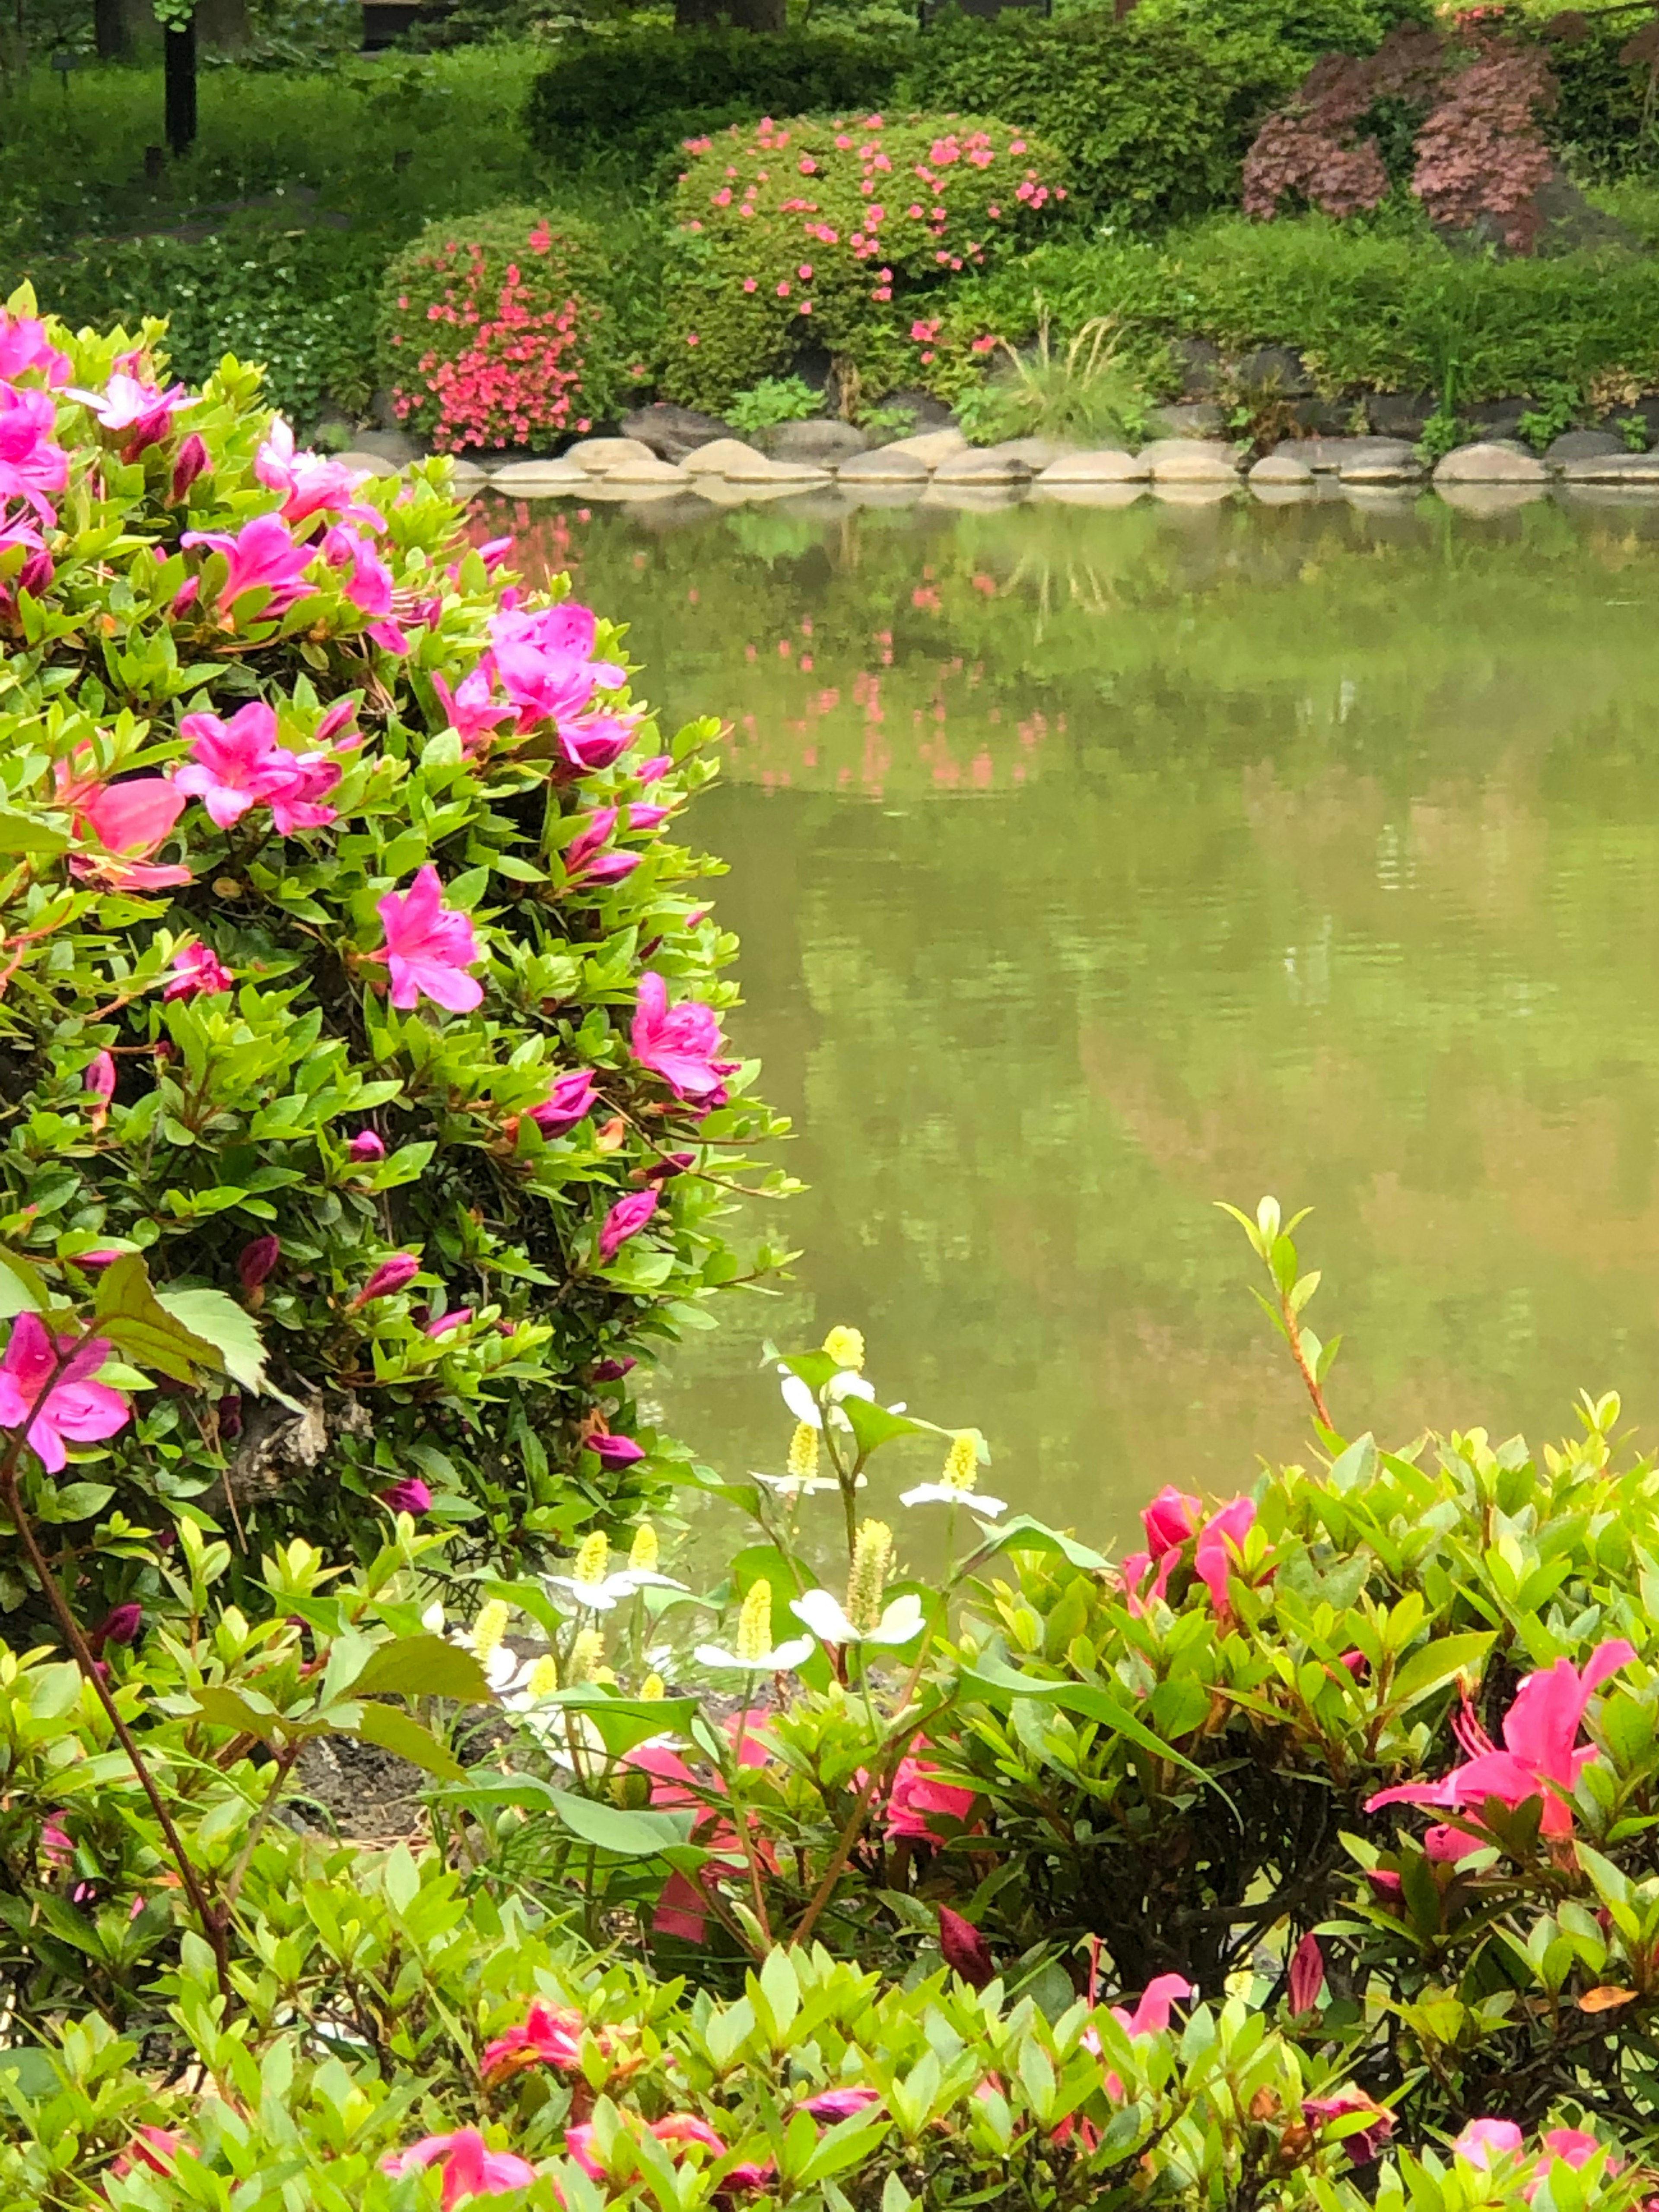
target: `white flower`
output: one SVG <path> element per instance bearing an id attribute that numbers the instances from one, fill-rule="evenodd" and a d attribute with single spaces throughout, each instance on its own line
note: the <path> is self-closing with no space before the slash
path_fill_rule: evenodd
<path id="1" fill-rule="evenodd" d="M 1006 1510 L 1006 1502 L 991 1498 L 976 1491 L 965 1491 L 950 1484 L 933 1482 L 919 1486 L 902 1494 L 900 1503 L 908 1507 L 927 1503 L 939 1503 L 958 1506 L 966 1505 L 975 1511 L 994 1517 Z"/>
<path id="2" fill-rule="evenodd" d="M 694 1656 L 700 1665 L 711 1668 L 737 1669 L 750 1674 L 792 1671 L 810 1656 L 814 1647 L 811 1637 L 793 1638 L 751 1657 L 743 1657 L 730 1650 L 710 1644 L 697 1646 Z"/>
<path id="3" fill-rule="evenodd" d="M 597 1582 L 586 1582 L 574 1577 L 551 1575 L 543 1577 L 550 1590 L 562 1592 L 579 1607 L 597 1612 L 611 1610 L 619 1602 L 632 1597 L 645 1586 L 664 1587 L 684 1591 L 686 1584 L 653 1571 L 623 1568 Z"/>
<path id="4" fill-rule="evenodd" d="M 786 1406 L 797 1420 L 820 1430 L 823 1420 L 816 1395 L 803 1379 L 784 1366 L 780 1366 L 781 1390 Z M 849 1425 L 837 1409 L 838 1401 L 853 1395 L 873 1401 L 875 1388 L 864 1376 L 847 1370 L 835 1375 L 826 1388 L 837 1425 L 844 1429 Z"/>
<path id="5" fill-rule="evenodd" d="M 896 1646 L 910 1642 L 924 1626 L 921 1600 L 913 1592 L 898 1595 L 886 1607 L 876 1628 L 862 1632 L 850 1621 L 839 1601 L 827 1590 L 817 1589 L 791 1602 L 791 1609 L 823 1642 L 838 1646 L 860 1643 Z"/>
<path id="6" fill-rule="evenodd" d="M 820 1476 L 797 1477 L 787 1474 L 779 1477 L 751 1469 L 749 1479 L 767 1486 L 786 1500 L 823 1492 L 836 1492 L 840 1486 L 833 1478 Z M 858 1487 L 866 1487 L 866 1478 L 860 1474 L 858 1479 Z"/>

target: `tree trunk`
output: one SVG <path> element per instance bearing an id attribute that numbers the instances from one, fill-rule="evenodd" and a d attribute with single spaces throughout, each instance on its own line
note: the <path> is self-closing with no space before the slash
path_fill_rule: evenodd
<path id="1" fill-rule="evenodd" d="M 165 121 L 167 142 L 175 156 L 185 154 L 196 139 L 198 126 L 198 105 L 196 26 L 192 16 L 182 30 L 166 29 L 164 43 Z"/>
<path id="2" fill-rule="evenodd" d="M 125 58 L 130 50 L 126 23 L 121 0 L 94 0 L 94 23 L 95 52 L 100 61 L 114 61 Z"/>

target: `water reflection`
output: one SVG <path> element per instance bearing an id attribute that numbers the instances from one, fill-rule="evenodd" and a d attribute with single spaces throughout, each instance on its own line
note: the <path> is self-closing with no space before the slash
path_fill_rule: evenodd
<path id="1" fill-rule="evenodd" d="M 1310 1233 L 1326 1277 L 1316 1318 L 1347 1339 L 1330 1389 L 1339 1420 L 1401 1439 L 1427 1423 L 1559 1431 L 1577 1388 L 1618 1384 L 1641 1418 L 1659 1345 L 1656 890 L 1659 889 L 1659 667 L 1651 644 L 1659 515 L 1613 505 L 1471 517 L 1426 501 L 1367 507 L 1031 508 L 1006 514 L 517 511 L 526 565 L 573 568 L 592 603 L 627 616 L 648 692 L 673 720 L 712 711 L 731 719 L 729 781 L 699 805 L 702 835 L 732 865 L 720 911 L 744 936 L 742 1044 L 766 1059 L 768 1093 L 799 1121 L 792 1164 L 812 1186 L 787 1224 L 807 1258 L 780 1304 L 734 1311 L 680 1364 L 671 1415 L 726 1468 L 774 1464 L 787 1431 L 753 1361 L 759 1338 L 857 1319 L 917 1405 L 992 1433 L 1002 1494 L 1100 1526 L 1166 1479 L 1226 1486 L 1304 1445 L 1304 1412 L 1244 1290 L 1243 1243 L 1209 1202 L 1272 1190 L 1319 1208 Z"/>

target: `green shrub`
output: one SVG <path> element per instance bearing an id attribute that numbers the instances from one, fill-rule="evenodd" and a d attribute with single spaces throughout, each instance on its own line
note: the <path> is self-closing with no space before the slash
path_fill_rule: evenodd
<path id="1" fill-rule="evenodd" d="M 890 97 L 906 48 L 896 42 L 802 33 L 762 36 L 742 31 L 678 34 L 665 27 L 610 36 L 579 36 L 534 80 L 526 110 L 526 128 L 532 147 L 545 160 L 560 163 L 590 153 L 659 153 L 684 137 L 748 120 L 884 105 Z"/>
<path id="2" fill-rule="evenodd" d="M 589 429 L 592 419 L 612 412 L 628 383 L 628 335 L 605 301 L 617 284 L 597 229 L 579 218 L 515 204 L 434 222 L 392 260 L 386 270 L 381 303 L 382 361 L 398 412 L 442 451 L 520 446 Z"/>
<path id="3" fill-rule="evenodd" d="M 1583 28 L 1570 38 L 1549 36 L 1544 48 L 1559 88 L 1559 105 L 1545 122 L 1550 143 L 1567 157 L 1575 171 L 1588 177 L 1613 178 L 1654 168 L 1659 148 L 1649 108 L 1649 64 L 1626 64 L 1620 57 L 1643 20 L 1628 14 L 1615 14 L 1606 25 L 1580 18 Z"/>
<path id="4" fill-rule="evenodd" d="M 154 326 L 71 343 L 58 398 L 29 370 L 3 404 L 32 428 L 33 524 L 9 523 L 4 554 L 6 836 L 24 860 L 0 884 L 10 963 L 4 1020 L 15 1071 L 1 1161 L 6 1262 L 27 1285 L 75 1286 L 96 1255 L 143 1249 L 160 1285 L 221 1288 L 263 1316 L 283 1401 L 153 1394 L 64 1510 L 86 1576 L 120 1583 L 126 1537 L 167 1501 L 207 1497 L 254 1543 L 284 1529 L 373 1552 L 385 1522 L 374 1493 L 416 1477 L 483 1556 L 543 1548 L 652 1484 L 652 1434 L 635 1445 L 619 1369 L 739 1269 L 717 1223 L 725 1199 L 699 1170 L 767 1120 L 659 1049 L 678 1030 L 711 1050 L 730 942 L 707 920 L 691 856 L 660 832 L 705 775 L 711 722 L 659 746 L 654 725 L 629 707 L 612 635 L 580 608 L 540 615 L 504 598 L 443 489 L 444 469 L 368 485 L 301 453 L 259 403 L 257 375 L 228 358 L 198 397 L 152 392 Z M 101 430 L 88 404 L 129 353 L 126 422 Z M 6 328 L 14 362 L 34 343 L 21 298 Z M 14 1607 L 28 1594 L 9 1572 L 0 1594 Z"/>
<path id="5" fill-rule="evenodd" d="M 725 418 L 733 429 L 745 435 L 784 423 L 810 419 L 819 412 L 823 396 L 799 375 L 764 380 L 750 390 L 737 393 L 724 409 Z"/>
<path id="6" fill-rule="evenodd" d="M 389 246 L 385 234 L 310 228 L 295 233 L 256 217 L 198 243 L 164 236 L 85 243 L 76 258 L 36 264 L 38 281 L 71 325 L 137 324 L 148 313 L 168 319 L 168 353 L 176 371 L 194 383 L 205 380 L 227 353 L 262 368 L 272 404 L 302 424 L 313 419 L 325 399 L 365 410 L 375 380 L 374 333 L 364 304 L 378 285 Z"/>
<path id="7" fill-rule="evenodd" d="M 947 18 L 920 42 L 901 89 L 904 100 L 923 108 L 992 115 L 1042 136 L 1064 159 L 1073 192 L 1082 208 L 1142 227 L 1203 211 L 1237 198 L 1240 165 L 1256 116 L 1282 92 L 1286 77 L 1283 61 L 1272 67 L 1265 84 L 1230 67 L 1174 24 L 1115 23 L 1102 12 L 1048 21 L 1008 12 L 988 22 Z"/>
<path id="8" fill-rule="evenodd" d="M 1212 45 L 1242 38 L 1284 50 L 1303 70 L 1326 52 L 1366 54 L 1376 49 L 1389 31 L 1403 21 L 1432 23 L 1435 12 L 1430 0 L 1139 0 L 1137 15 L 1144 23 L 1168 22 Z"/>
<path id="9" fill-rule="evenodd" d="M 787 374 L 803 347 L 825 348 L 845 360 L 865 398 L 932 378 L 940 364 L 931 338 L 950 280 L 965 270 L 989 266 L 1054 221 L 1066 192 L 1051 149 L 1003 124 L 969 115 L 763 125 L 690 142 L 689 167 L 678 191 L 664 307 L 665 387 L 672 398 L 717 410 L 765 378 Z"/>
<path id="10" fill-rule="evenodd" d="M 1050 305 L 1062 334 L 1103 313 L 1115 318 L 1124 352 L 1150 371 L 1169 337 L 1200 335 L 1232 351 L 1276 343 L 1298 349 L 1328 394 L 1454 390 L 1457 404 L 1571 386 L 1592 411 L 1659 384 L 1659 265 L 1644 257 L 1615 252 L 1500 261 L 1455 252 L 1429 236 L 1390 234 L 1312 215 L 1262 225 L 1226 216 L 1175 234 L 1160 246 L 1131 240 L 1048 245 L 957 292 L 939 339 L 957 357 L 988 331 L 1021 342 L 1034 330 L 1033 286 Z"/>

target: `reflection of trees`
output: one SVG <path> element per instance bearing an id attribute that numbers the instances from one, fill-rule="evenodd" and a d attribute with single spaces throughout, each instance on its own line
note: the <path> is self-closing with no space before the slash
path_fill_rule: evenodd
<path id="1" fill-rule="evenodd" d="M 670 714 L 717 708 L 733 716 L 732 782 L 703 805 L 705 835 L 734 862 L 720 913 L 744 933 L 747 1008 L 736 1026 L 804 1130 L 792 1164 L 814 1187 L 789 1222 L 821 1316 L 864 1320 L 888 1376 L 946 1419 L 984 1419 L 1006 1464 L 1086 1500 L 1132 1500 L 1164 1476 L 1245 1479 L 1252 1451 L 1297 1449 L 1300 1408 L 1258 1334 L 1231 1233 L 1207 1201 L 1267 1189 L 1319 1206 L 1310 1246 L 1328 1273 L 1321 1324 L 1350 1337 L 1332 1388 L 1340 1418 L 1401 1436 L 1423 1423 L 1559 1424 L 1578 1383 L 1637 1389 L 1659 1351 L 1658 1005 L 1651 919 L 1659 878 L 1659 763 L 1650 617 L 1654 544 L 1619 516 L 1533 509 L 1498 532 L 1443 516 L 1372 519 L 1340 508 L 1171 514 L 1146 507 L 1114 514 L 1035 510 L 915 523 L 885 514 L 738 535 L 726 519 L 643 540 L 611 514 L 575 532 L 580 589 L 633 623 L 630 643 Z M 697 1395 L 710 1448 L 773 1416 L 747 1341 L 728 1328 Z"/>

